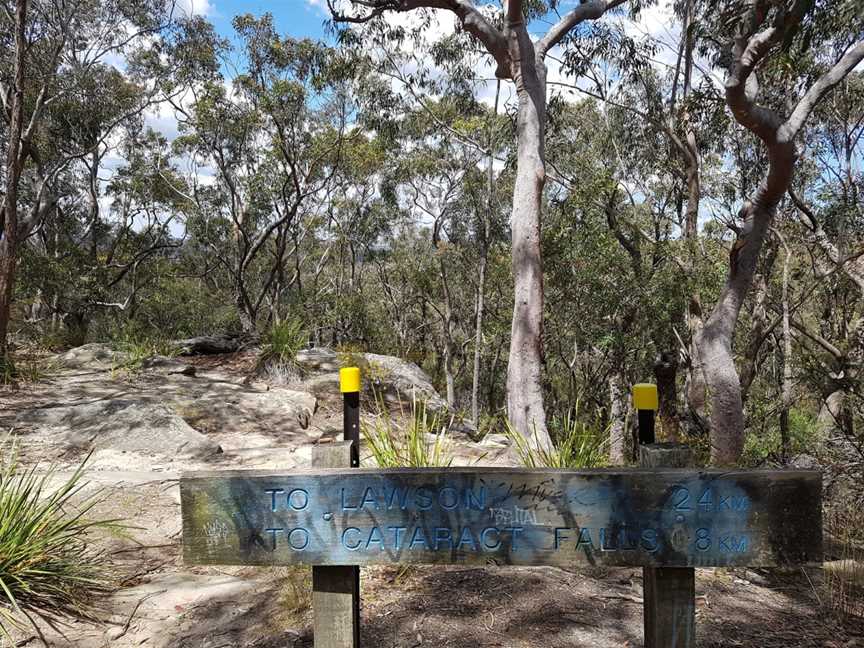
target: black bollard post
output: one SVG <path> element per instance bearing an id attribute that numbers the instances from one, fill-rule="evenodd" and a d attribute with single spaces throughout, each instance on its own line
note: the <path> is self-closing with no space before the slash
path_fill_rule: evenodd
<path id="1" fill-rule="evenodd" d="M 634 384 L 632 390 L 634 407 L 637 411 L 639 444 L 644 445 L 655 443 L 655 414 L 659 406 L 658 392 L 656 385 L 648 383 Z"/>
<path id="2" fill-rule="evenodd" d="M 360 421 L 360 389 L 361 385 L 360 370 L 357 366 L 340 369 L 340 389 L 343 394 L 343 428 L 344 440 L 353 442 L 352 448 L 351 467 L 359 467 Z"/>

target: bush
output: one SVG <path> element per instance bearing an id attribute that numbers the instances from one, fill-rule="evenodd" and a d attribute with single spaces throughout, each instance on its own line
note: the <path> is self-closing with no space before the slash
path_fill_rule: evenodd
<path id="1" fill-rule="evenodd" d="M 598 467 L 606 464 L 608 455 L 608 429 L 593 428 L 578 420 L 578 405 L 562 417 L 554 416 L 547 427 L 553 443 L 552 448 L 542 446 L 536 438 L 532 442 L 513 428 L 509 421 L 506 421 L 505 433 L 512 441 L 522 464 L 529 468 L 566 468 L 577 469 Z"/>
<path id="2" fill-rule="evenodd" d="M 13 386 L 38 382 L 43 379 L 51 368 L 50 363 L 43 359 L 34 356 L 13 358 L 11 354 L 0 355 L 0 385 Z"/>
<path id="3" fill-rule="evenodd" d="M 275 323 L 263 337 L 262 342 L 262 350 L 258 360 L 258 370 L 296 370 L 296 354 L 308 345 L 309 335 L 300 319 L 291 319 Z"/>
<path id="4" fill-rule="evenodd" d="M 743 453 L 746 463 L 760 465 L 769 461 L 779 461 L 782 454 L 782 447 L 780 430 L 777 422 L 779 415 L 764 417 L 762 426 L 754 426 L 748 430 Z M 792 407 L 789 412 L 789 456 L 793 457 L 801 453 L 812 454 L 818 452 L 821 440 L 815 414 L 800 408 Z"/>
<path id="5" fill-rule="evenodd" d="M 864 504 L 851 498 L 827 509 L 824 521 L 826 538 L 834 559 L 824 563 L 824 592 L 823 601 L 827 608 L 841 616 L 864 618 Z"/>
<path id="6" fill-rule="evenodd" d="M 445 467 L 451 465 L 453 458 L 453 449 L 445 427 L 441 426 L 439 417 L 428 413 L 425 403 L 413 401 L 409 420 L 400 426 L 395 423 L 383 403 L 379 399 L 378 408 L 380 413 L 371 426 L 364 423 L 361 427 L 366 444 L 379 467 L 386 468 L 409 467 Z M 406 418 L 400 403 L 401 418 Z"/>
<path id="7" fill-rule="evenodd" d="M 156 356 L 163 356 L 172 357 L 177 355 L 179 351 L 176 346 L 172 344 L 170 340 L 150 335 L 135 333 L 127 333 L 122 339 L 113 345 L 115 349 L 127 355 L 121 367 L 133 371 L 140 368 L 144 360 Z"/>
<path id="8" fill-rule="evenodd" d="M 36 466 L 26 469 L 20 465 L 16 449 L 7 442 L 0 457 L 0 636 L 12 641 L 10 633 L 13 628 L 20 628 L 28 622 L 37 629 L 36 618 L 52 623 L 64 617 L 92 619 L 94 610 L 92 603 L 95 597 L 109 593 L 111 580 L 105 554 L 93 542 L 93 532 L 118 527 L 115 520 L 90 520 L 89 515 L 100 500 L 98 493 L 86 497 L 75 507 L 72 502 L 87 485 L 82 479 L 86 460 L 70 478 L 54 491 L 49 485 L 55 475 L 52 469 L 39 476 Z"/>

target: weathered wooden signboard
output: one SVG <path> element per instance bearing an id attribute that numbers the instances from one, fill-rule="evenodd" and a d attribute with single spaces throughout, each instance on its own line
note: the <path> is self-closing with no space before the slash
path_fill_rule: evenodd
<path id="1" fill-rule="evenodd" d="M 764 566 L 821 562 L 821 474 L 813 471 L 619 470 L 589 471 L 451 468 L 382 470 L 347 469 L 279 474 L 256 472 L 195 473 L 181 478 L 184 556 L 189 564 L 283 565 L 301 563 L 316 565 L 363 565 L 389 563 L 486 563 L 514 565 L 564 565 L 579 563 L 630 566 L 686 567 L 747 565 Z"/>

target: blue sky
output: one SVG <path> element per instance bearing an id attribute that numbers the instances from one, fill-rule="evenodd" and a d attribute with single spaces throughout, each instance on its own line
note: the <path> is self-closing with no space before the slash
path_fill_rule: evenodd
<path id="1" fill-rule="evenodd" d="M 326 3 L 322 0 L 280 0 L 268 2 L 257 0 L 210 0 L 206 3 L 201 0 L 188 0 L 197 11 L 200 3 L 209 20 L 214 24 L 219 33 L 225 36 L 231 36 L 233 32 L 231 25 L 233 16 L 248 13 L 259 16 L 268 12 L 273 15 L 276 28 L 279 33 L 291 35 L 296 38 L 307 37 L 316 39 L 325 37 L 323 23 L 326 18 Z"/>

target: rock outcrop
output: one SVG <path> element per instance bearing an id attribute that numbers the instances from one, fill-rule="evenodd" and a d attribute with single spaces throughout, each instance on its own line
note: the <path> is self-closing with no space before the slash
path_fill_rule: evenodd
<path id="1" fill-rule="evenodd" d="M 415 364 L 393 356 L 365 353 L 338 353 L 325 346 L 299 351 L 295 360 L 305 377 L 301 383 L 302 389 L 318 394 L 338 389 L 338 370 L 345 366 L 360 366 L 363 377 L 363 388 L 372 397 L 382 398 L 389 405 L 403 404 L 408 407 L 415 400 L 425 403 L 431 412 L 448 412 L 447 404 L 439 395 L 427 374 Z"/>
<path id="2" fill-rule="evenodd" d="M 130 397 L 102 399 L 82 402 L 49 404 L 22 412 L 17 418 L 16 425 L 28 427 L 43 436 L 50 443 L 64 450 L 76 450 L 82 453 L 106 451 L 137 454 L 143 457 L 180 457 L 201 458 L 223 452 L 221 447 L 194 429 L 180 416 L 168 406 Z"/>

